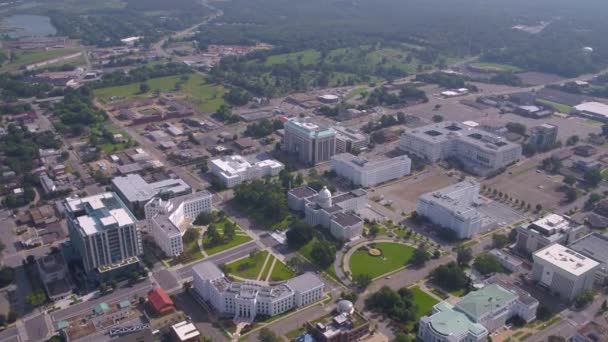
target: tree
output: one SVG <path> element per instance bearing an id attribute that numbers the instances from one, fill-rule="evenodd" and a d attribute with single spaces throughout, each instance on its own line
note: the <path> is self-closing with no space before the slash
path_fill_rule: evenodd
<path id="1" fill-rule="evenodd" d="M 13 311 L 9 311 L 7 318 L 7 322 L 10 324 L 14 323 L 18 318 L 18 316 L 17 312 Z"/>
<path id="2" fill-rule="evenodd" d="M 36 291 L 29 293 L 26 297 L 26 303 L 32 306 L 37 307 L 45 303 L 46 301 L 46 296 L 43 290 L 37 290 Z"/>
<path id="3" fill-rule="evenodd" d="M 258 341 L 263 342 L 281 342 L 282 340 L 281 338 L 268 328 L 263 328 L 259 331 L 258 340 Z"/>
<path id="4" fill-rule="evenodd" d="M 10 284 L 14 281 L 14 276 L 15 272 L 13 268 L 5 266 L 0 269 L 0 288 L 2 288 Z"/>
<path id="5" fill-rule="evenodd" d="M 438 115 L 439 114 L 435 115 L 434 114 L 432 118 L 433 122 L 438 123 L 442 122 L 444 119 L 442 115 Z"/>
<path id="6" fill-rule="evenodd" d="M 140 94 L 144 94 L 150 91 L 150 86 L 146 83 L 140 83 L 139 88 Z"/>
<path id="7" fill-rule="evenodd" d="M 541 204 L 537 204 L 535 207 L 535 210 L 538 212 L 540 212 L 542 209 L 543 208 Z"/>
<path id="8" fill-rule="evenodd" d="M 458 265 L 462 267 L 468 265 L 473 259 L 473 252 L 471 248 L 467 248 L 461 247 L 457 249 L 457 261 Z"/>
<path id="9" fill-rule="evenodd" d="M 413 340 L 410 336 L 410 335 L 403 333 L 398 333 L 395 337 L 394 342 L 413 342 Z"/>
<path id="10" fill-rule="evenodd" d="M 466 274 L 461 267 L 458 266 L 456 262 L 451 262 L 445 265 L 441 265 L 433 270 L 430 274 L 431 281 L 435 284 L 442 287 L 448 291 L 452 291 L 462 289 L 467 287 L 470 281 L 469 277 Z"/>
<path id="11" fill-rule="evenodd" d="M 206 232 L 209 243 L 212 246 L 220 244 L 222 241 L 221 237 L 219 233 L 215 224 L 210 224 L 207 229 L 207 232 Z"/>
<path id="12" fill-rule="evenodd" d="M 334 262 L 335 258 L 335 252 L 336 252 L 335 248 L 331 243 L 324 241 L 318 241 L 313 245 L 311 253 L 311 257 L 313 262 L 321 268 L 324 269 L 330 266 Z"/>
<path id="13" fill-rule="evenodd" d="M 377 224 L 372 224 L 370 228 L 369 229 L 369 234 L 372 236 L 377 236 L 378 232 L 379 234 L 380 229 Z"/>
<path id="14" fill-rule="evenodd" d="M 563 182 L 566 184 L 571 186 L 575 184 L 576 182 L 576 178 L 570 175 L 569 175 L 565 177 L 564 176 Z"/>
<path id="15" fill-rule="evenodd" d="M 508 131 L 514 133 L 521 135 L 525 135 L 526 133 L 527 127 L 524 125 L 520 123 L 514 122 L 508 122 L 505 127 Z"/>
<path id="16" fill-rule="evenodd" d="M 286 236 L 287 243 L 290 248 L 294 249 L 298 249 L 306 244 L 311 241 L 314 235 L 314 229 L 300 220 L 294 220 L 291 226 L 291 229 L 287 231 Z"/>
<path id="17" fill-rule="evenodd" d="M 574 303 L 575 307 L 580 309 L 585 307 L 592 302 L 595 296 L 595 293 L 591 290 L 585 290 L 581 292 L 574 298 Z"/>
<path id="18" fill-rule="evenodd" d="M 496 233 L 492 235 L 493 244 L 495 248 L 502 248 L 508 245 L 510 241 L 508 235 Z"/>
<path id="19" fill-rule="evenodd" d="M 198 229 L 192 228 L 190 228 L 184 233 L 183 238 L 184 244 L 188 244 L 198 239 L 200 235 Z"/>
<path id="20" fill-rule="evenodd" d="M 302 258 L 301 257 L 296 255 L 287 261 L 287 266 L 288 266 L 294 270 L 298 274 L 303 272 L 306 264 L 306 261 Z"/>
<path id="21" fill-rule="evenodd" d="M 606 299 L 602 302 L 601 307 L 601 311 L 604 312 L 608 311 L 608 302 Z"/>
<path id="22" fill-rule="evenodd" d="M 235 233 L 235 225 L 233 222 L 229 221 L 225 223 L 224 228 L 223 236 L 224 242 L 232 241 L 234 239 Z"/>
<path id="23" fill-rule="evenodd" d="M 370 275 L 368 274 L 358 274 L 353 277 L 353 279 L 355 283 L 361 289 L 365 289 L 372 281 L 372 279 Z"/>
<path id="24" fill-rule="evenodd" d="M 424 245 L 420 245 L 413 253 L 412 258 L 411 256 L 410 262 L 413 266 L 418 267 L 424 266 L 427 261 L 430 260 L 431 256 L 430 254 Z"/>
<path id="25" fill-rule="evenodd" d="M 591 168 L 584 173 L 584 178 L 587 183 L 594 187 L 598 186 L 602 180 L 602 176 L 601 171 L 599 168 Z"/>
<path id="26" fill-rule="evenodd" d="M 568 137 L 566 141 L 566 145 L 571 146 L 576 145 L 579 141 L 580 139 L 578 135 L 573 135 L 569 137 Z"/>
<path id="27" fill-rule="evenodd" d="M 477 271 L 484 275 L 487 275 L 493 273 L 503 272 L 504 270 L 498 259 L 494 256 L 490 254 L 486 253 L 482 253 L 476 257 L 473 266 Z"/>
<path id="28" fill-rule="evenodd" d="M 213 222 L 213 216 L 212 212 L 201 212 L 196 218 L 193 223 L 195 225 L 207 225 Z"/>

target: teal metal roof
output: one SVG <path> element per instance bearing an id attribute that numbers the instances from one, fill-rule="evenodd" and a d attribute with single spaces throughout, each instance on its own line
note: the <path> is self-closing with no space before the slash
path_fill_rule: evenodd
<path id="1" fill-rule="evenodd" d="M 58 330 L 62 330 L 68 328 L 69 324 L 67 321 L 63 320 L 56 322 L 57 331 Z"/>
<path id="2" fill-rule="evenodd" d="M 466 315 L 458 311 L 455 311 L 451 305 L 445 302 L 443 302 L 436 305 L 435 309 L 440 310 L 429 318 L 431 319 L 430 325 L 432 329 L 440 335 L 447 336 L 453 335 L 460 336 L 466 334 L 471 334 L 475 336 L 479 336 L 487 333 L 487 329 L 482 325 L 473 321 Z"/>
<path id="3" fill-rule="evenodd" d="M 496 284 L 491 284 L 479 290 L 470 293 L 463 297 L 461 301 L 455 305 L 456 309 L 463 312 L 476 321 L 478 321 L 480 317 L 489 312 L 497 310 L 503 307 L 508 303 L 518 297 L 516 294 L 511 292 Z"/>
<path id="4" fill-rule="evenodd" d="M 128 300 L 124 300 L 119 303 L 119 307 L 122 309 L 130 306 L 131 304 L 132 303 Z"/>
<path id="5" fill-rule="evenodd" d="M 94 307 L 94 312 L 97 314 L 102 314 L 106 312 L 110 309 L 107 303 L 103 302 L 98 304 Z"/>

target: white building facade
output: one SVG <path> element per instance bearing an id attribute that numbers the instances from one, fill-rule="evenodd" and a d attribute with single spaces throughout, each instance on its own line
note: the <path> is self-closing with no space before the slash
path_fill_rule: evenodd
<path id="1" fill-rule="evenodd" d="M 334 156 L 331 162 L 331 168 L 336 174 L 349 180 L 356 185 L 364 187 L 371 187 L 392 180 L 398 179 L 411 173 L 411 160 L 406 156 L 401 156 L 385 160 L 370 161 L 366 159 L 357 157 L 348 153 L 342 153 Z"/>
<path id="2" fill-rule="evenodd" d="M 306 273 L 274 286 L 262 285 L 254 282 L 246 283 L 238 283 L 230 281 L 215 264 L 208 262 L 203 262 L 196 265 L 193 269 L 193 287 L 198 295 L 215 309 L 221 316 L 230 316 L 236 319 L 245 319 L 253 321 L 257 315 L 274 316 L 295 308 L 306 306 L 322 299 L 323 295 L 324 284 L 319 277 L 312 273 Z"/>
<path id="3" fill-rule="evenodd" d="M 202 191 L 188 195 L 174 198 L 165 201 L 160 198 L 155 198 L 149 201 L 144 207 L 145 216 L 148 228 L 156 243 L 163 251 L 168 256 L 173 257 L 178 256 L 184 251 L 183 240 L 182 238 L 186 230 L 186 225 L 195 219 L 200 213 L 212 211 L 212 194 L 206 191 Z"/>
<path id="4" fill-rule="evenodd" d="M 427 218 L 435 224 L 451 230 L 455 232 L 458 238 L 463 239 L 472 237 L 495 226 L 496 222 L 480 212 L 478 209 L 478 202 L 480 187 L 479 183 L 472 179 L 468 179 L 464 181 L 433 192 L 430 192 L 422 195 L 418 198 L 416 210 L 418 214 Z"/>
<path id="5" fill-rule="evenodd" d="M 284 169 L 284 165 L 276 160 L 269 159 L 256 162 L 252 164 L 240 155 L 233 155 L 211 160 L 210 165 L 210 169 L 213 174 L 220 179 L 227 188 L 231 188 L 246 181 L 256 179 L 262 178 L 266 176 L 277 176 L 280 171 Z"/>
<path id="6" fill-rule="evenodd" d="M 417 128 L 407 131 L 401 136 L 400 149 L 404 151 L 425 159 L 430 162 L 435 162 L 452 157 L 462 162 L 467 170 L 475 174 L 483 176 L 493 173 L 516 162 L 521 158 L 522 150 L 521 145 L 509 142 L 500 137 L 459 122 L 447 121 Z"/>
<path id="7" fill-rule="evenodd" d="M 311 165 L 316 165 L 322 162 L 329 161 L 336 152 L 336 131 L 332 128 L 323 127 L 312 122 L 310 118 L 301 118 L 293 118 L 285 122 L 284 127 L 284 132 L 283 148 L 287 153 L 295 156 L 301 161 Z"/>

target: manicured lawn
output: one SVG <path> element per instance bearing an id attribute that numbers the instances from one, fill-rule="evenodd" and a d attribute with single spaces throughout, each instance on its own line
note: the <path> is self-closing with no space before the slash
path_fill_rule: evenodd
<path id="1" fill-rule="evenodd" d="M 16 70 L 23 66 L 35 63 L 68 55 L 75 53 L 79 51 L 79 49 L 52 49 L 50 50 L 34 50 L 30 51 L 16 52 L 17 58 L 12 61 L 5 64 L 0 69 L 0 71 L 7 71 Z"/>
<path id="2" fill-rule="evenodd" d="M 210 247 L 209 246 L 209 240 L 207 236 L 203 239 L 203 247 L 206 253 L 210 256 L 242 244 L 251 241 L 251 237 L 246 234 L 238 225 L 235 231 L 235 237 L 230 241 L 226 243 Z M 225 220 L 216 224 L 217 229 L 220 234 L 223 234 L 223 228 L 227 221 Z"/>
<path id="3" fill-rule="evenodd" d="M 519 72 L 523 71 L 522 69 L 516 66 L 509 65 L 505 64 L 493 63 L 475 63 L 471 66 L 478 68 L 490 71 L 498 71 L 515 72 Z"/>
<path id="4" fill-rule="evenodd" d="M 420 287 L 414 287 L 410 289 L 412 290 L 414 303 L 416 303 L 418 307 L 418 311 L 416 316 L 416 320 L 420 319 L 423 316 L 431 312 L 434 305 L 439 302 L 433 297 L 419 288 Z"/>
<path id="5" fill-rule="evenodd" d="M 277 260 L 273 269 L 270 277 L 270 281 L 282 281 L 290 279 L 294 277 L 295 277 L 295 273 L 289 268 L 281 261 Z"/>
<path id="6" fill-rule="evenodd" d="M 182 88 L 176 91 L 176 85 L 180 80 L 180 76 L 170 76 L 150 79 L 145 82 L 150 87 L 150 91 L 145 94 L 140 94 L 140 83 L 134 83 L 126 85 L 96 89 L 94 95 L 103 102 L 109 101 L 111 97 L 131 98 L 148 96 L 156 91 L 163 92 L 172 92 L 179 96 L 184 96 L 187 101 L 192 103 L 198 110 L 205 112 L 214 112 L 224 103 L 223 96 L 226 90 L 221 86 L 207 83 L 205 79 L 199 74 L 189 74 L 189 79 L 180 87 Z"/>
<path id="7" fill-rule="evenodd" d="M 225 265 L 229 274 L 244 278 L 256 280 L 268 255 L 268 251 L 261 251 L 255 254 L 254 258 L 248 257 Z"/>
<path id="8" fill-rule="evenodd" d="M 265 268 L 264 268 L 260 278 L 260 280 L 265 281 L 267 278 L 269 274 L 271 266 L 274 261 L 275 258 L 276 257 L 271 255 L 266 264 Z"/>
<path id="9" fill-rule="evenodd" d="M 563 113 L 567 114 L 571 112 L 572 108 L 571 106 L 566 105 L 544 99 L 537 99 L 536 101 L 537 103 L 551 107 L 557 111 L 561 113 Z"/>
<path id="10" fill-rule="evenodd" d="M 393 271 L 408 264 L 414 252 L 414 248 L 402 244 L 388 243 L 378 243 L 374 246 L 382 251 L 382 256 L 375 257 L 368 254 L 367 250 L 363 248 L 354 252 L 350 259 L 350 267 L 353 277 L 362 274 L 366 274 L 374 278 Z"/>
<path id="11" fill-rule="evenodd" d="M 295 63 L 299 62 L 304 65 L 309 65 L 317 63 L 321 55 L 319 51 L 312 49 L 297 52 L 270 56 L 266 59 L 265 64 L 269 66 L 276 64 L 281 64 L 290 61 Z"/>

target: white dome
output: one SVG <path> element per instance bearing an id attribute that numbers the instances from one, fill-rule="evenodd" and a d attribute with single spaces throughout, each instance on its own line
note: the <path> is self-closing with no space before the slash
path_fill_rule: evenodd
<path id="1" fill-rule="evenodd" d="M 318 195 L 319 199 L 327 199 L 331 198 L 332 194 L 331 193 L 325 185 L 321 191 L 320 191 Z"/>
<path id="2" fill-rule="evenodd" d="M 337 311 L 340 313 L 347 313 L 349 314 L 353 312 L 354 308 L 353 303 L 347 300 L 340 300 L 337 304 Z"/>

